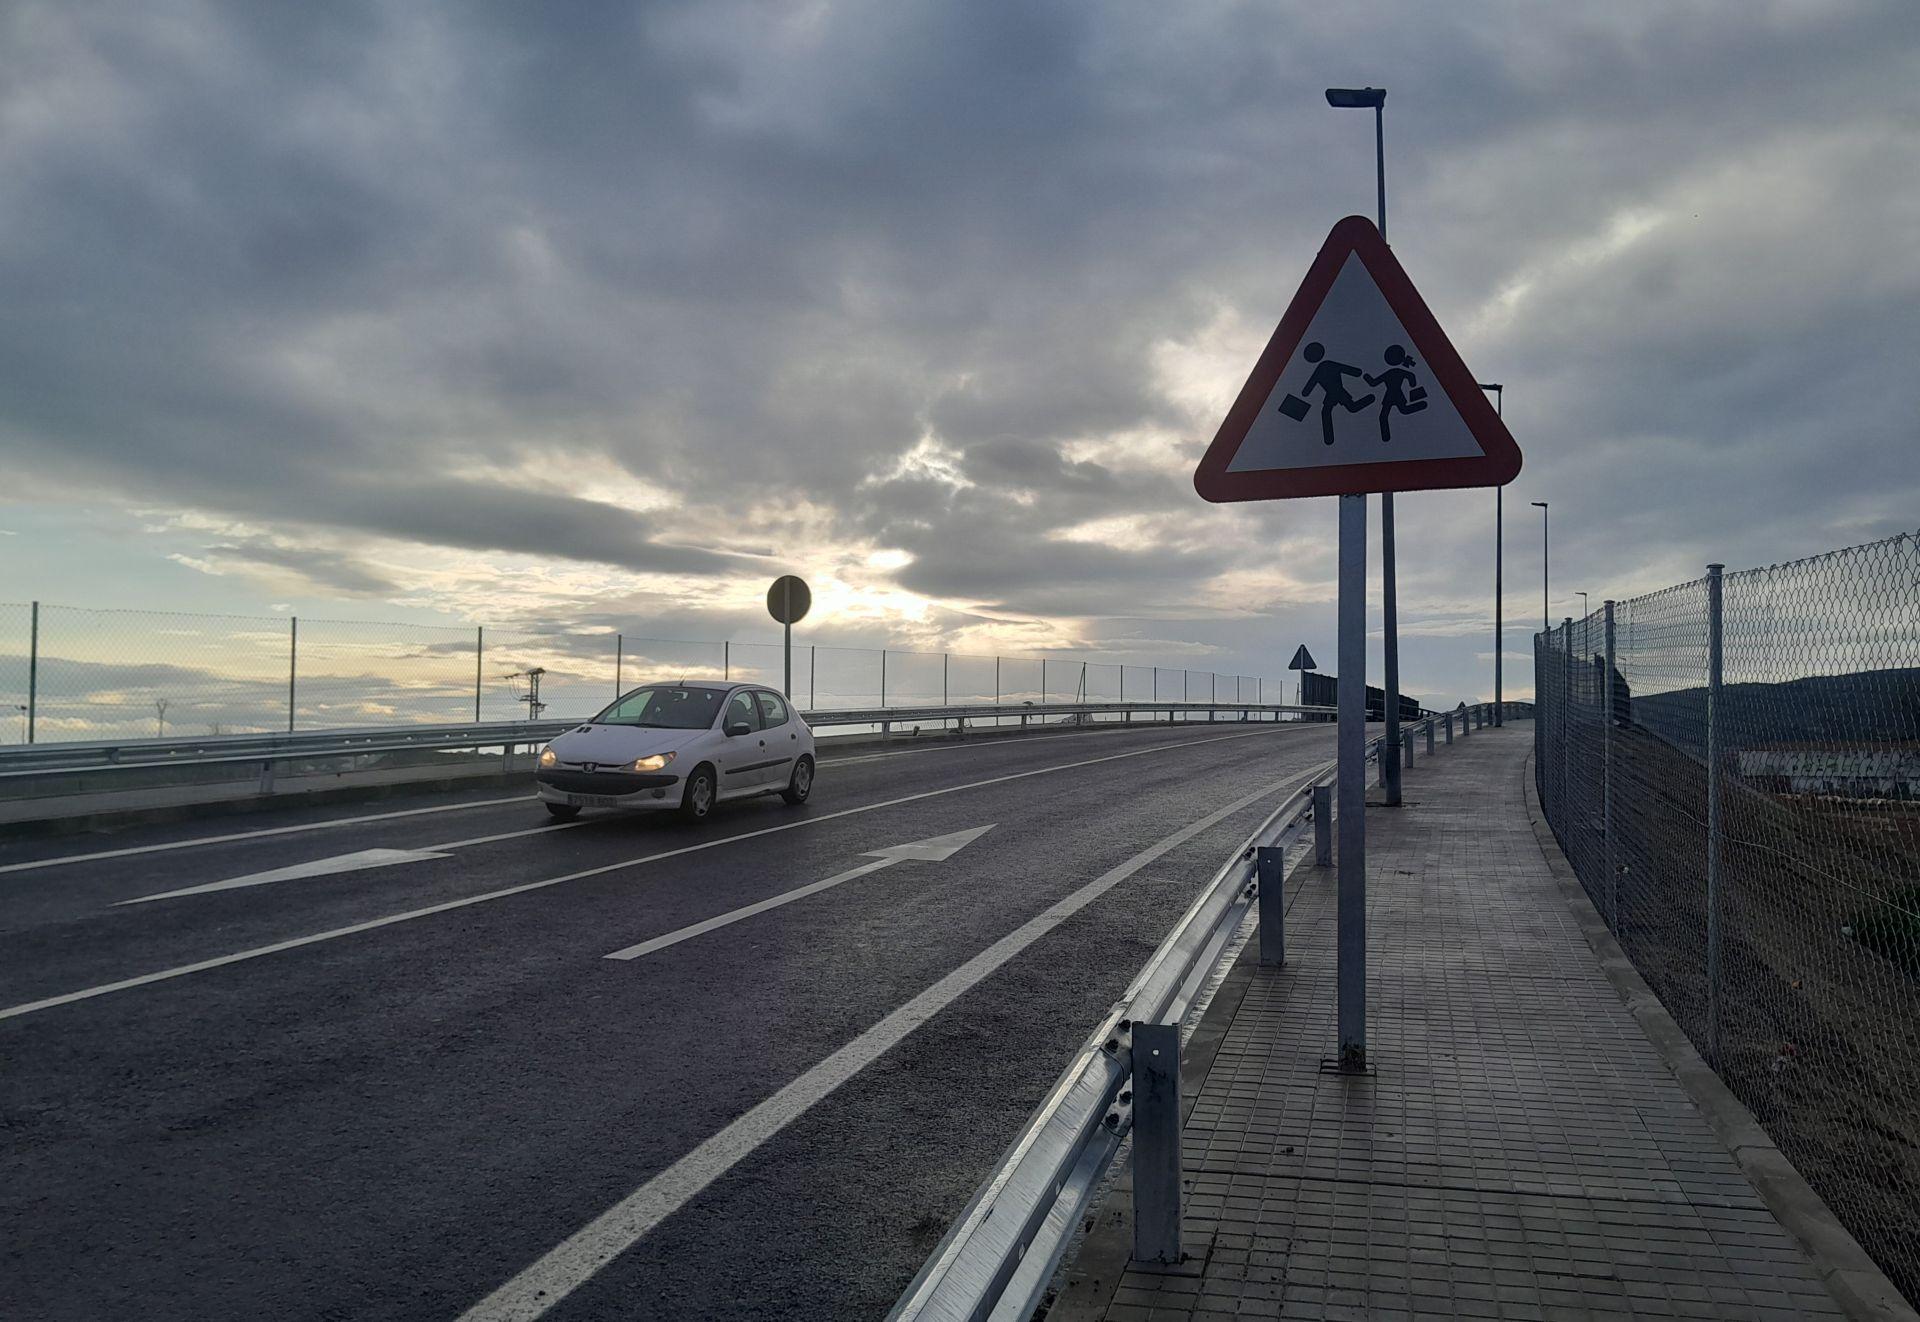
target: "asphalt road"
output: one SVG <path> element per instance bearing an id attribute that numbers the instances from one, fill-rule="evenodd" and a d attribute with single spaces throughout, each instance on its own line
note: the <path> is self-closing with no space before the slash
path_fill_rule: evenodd
<path id="1" fill-rule="evenodd" d="M 0 846 L 0 1315 L 8 1319 L 842 1317 L 884 1314 L 1043 1092 L 1225 854 L 1332 749 L 1332 727 L 1220 725 L 1076 733 L 823 758 L 813 802 L 796 810 L 773 798 L 725 807 L 704 825 L 604 815 L 557 827 L 517 785 L 368 806 L 315 808 Z M 943 861 L 903 859 L 628 960 L 605 956 L 869 864 L 868 852 L 990 826 Z M 410 851 L 378 866 L 199 889 L 370 850 Z"/>

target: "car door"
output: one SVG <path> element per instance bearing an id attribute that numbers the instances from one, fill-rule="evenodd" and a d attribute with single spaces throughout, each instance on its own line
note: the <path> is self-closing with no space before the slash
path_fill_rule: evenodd
<path id="1" fill-rule="evenodd" d="M 741 690 L 731 694 L 722 709 L 718 727 L 723 737 L 715 756 L 719 772 L 718 792 L 724 797 L 753 792 L 763 784 L 767 757 L 765 740 L 762 732 L 758 705 L 750 690 Z M 750 728 L 746 734 L 727 735 L 726 730 L 738 723 L 744 723 Z"/>
<path id="2" fill-rule="evenodd" d="M 801 751 L 798 722 L 793 719 L 789 706 L 781 696 L 769 690 L 757 690 L 755 696 L 761 719 L 762 730 L 760 737 L 764 741 L 767 761 L 763 783 L 770 787 L 784 787 L 790 779 L 794 761 Z"/>

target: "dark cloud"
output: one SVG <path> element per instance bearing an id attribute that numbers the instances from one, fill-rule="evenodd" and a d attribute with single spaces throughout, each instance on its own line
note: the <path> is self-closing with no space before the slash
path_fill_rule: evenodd
<path id="1" fill-rule="evenodd" d="M 1219 612 L 1271 610 L 1254 588 L 1227 602 L 1209 584 L 1261 563 L 1325 586 L 1320 510 L 1203 511 L 1173 469 L 1067 457 L 1076 443 L 1143 431 L 1205 439 L 1212 427 L 1165 378 L 1165 346 L 1198 343 L 1223 316 L 1258 342 L 1332 219 L 1373 201 L 1367 124 L 1321 103 L 1326 83 L 1385 83 L 1395 247 L 1476 368 L 1510 383 L 1509 412 L 1529 459 L 1515 496 L 1513 582 L 1535 571 L 1525 500 L 1553 495 L 1564 570 L 1595 592 L 1646 587 L 1702 559 L 1763 560 L 1881 531 L 1915 503 L 1907 334 L 1920 301 L 1920 260 L 1900 247 L 1920 194 L 1897 162 L 1920 111 L 1920 36 L 1904 3 L 1377 7 L 925 4 L 444 6 L 28 3 L 0 14 L 0 440 L 10 467 L 112 499 L 171 503 L 275 530 L 215 556 L 277 565 L 343 594 L 383 592 L 386 578 L 337 548 L 359 534 L 604 564 L 642 573 L 759 576 L 759 545 L 804 564 L 777 526 L 715 527 L 804 504 L 839 538 L 908 551 L 898 585 L 970 608 L 1074 616 L 1096 637 L 1166 636 L 1184 602 L 1194 639 L 1247 659 L 1264 654 L 1266 626 L 1217 624 Z M 1479 494 L 1404 501 L 1403 603 L 1411 619 L 1451 620 L 1484 596 L 1489 503 Z M 1483 669 L 1466 641 L 1423 642 L 1423 664 L 1465 693 Z M 625 473 L 676 504 L 643 513 L 579 492 Z M 898 466 L 927 437 L 970 485 Z M 1104 544 L 1059 535 L 1104 518 L 1141 531 Z"/>

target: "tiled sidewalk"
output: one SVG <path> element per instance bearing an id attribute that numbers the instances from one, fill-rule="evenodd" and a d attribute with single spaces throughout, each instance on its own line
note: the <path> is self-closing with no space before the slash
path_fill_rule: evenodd
<path id="1" fill-rule="evenodd" d="M 1289 967 L 1254 972 L 1186 1122 L 1187 1245 L 1199 1260 L 1176 1274 L 1126 1268 L 1116 1288 L 1084 1260 L 1057 1314 L 1139 1322 L 1170 1318 L 1797 1318 L 1842 1316 L 1801 1246 L 1778 1224 L 1622 1002 L 1576 923 L 1530 829 L 1521 776 L 1532 725 L 1476 733 L 1407 773 L 1405 808 L 1369 810 L 1369 1052 L 1377 1074 L 1358 1080 L 1319 1072 L 1334 1042 L 1334 888 L 1331 868 L 1299 870 L 1288 920 Z"/>

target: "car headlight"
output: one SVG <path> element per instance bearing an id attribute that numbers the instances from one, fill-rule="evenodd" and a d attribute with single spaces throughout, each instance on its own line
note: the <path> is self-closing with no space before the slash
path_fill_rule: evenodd
<path id="1" fill-rule="evenodd" d="M 665 768 L 675 757 L 674 751 L 637 758 L 631 765 L 631 769 L 636 772 L 656 772 Z"/>
<path id="2" fill-rule="evenodd" d="M 557 755 L 550 745 L 542 750 L 539 756 L 538 763 L 541 768 L 548 768 L 555 766 L 558 761 Z"/>

